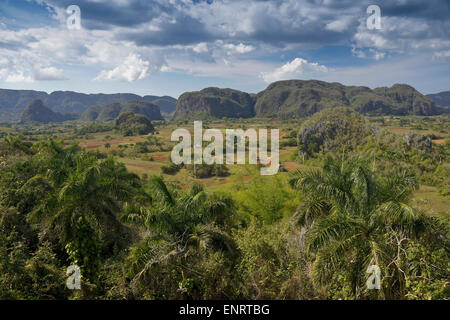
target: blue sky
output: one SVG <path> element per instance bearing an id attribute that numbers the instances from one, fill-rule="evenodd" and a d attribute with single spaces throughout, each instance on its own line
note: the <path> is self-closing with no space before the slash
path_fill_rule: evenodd
<path id="1" fill-rule="evenodd" d="M 69 90 L 90 93 L 130 92 L 139 94 L 170 95 L 177 97 L 183 92 L 197 90 L 210 86 L 227 87 L 257 93 L 273 81 L 291 79 L 317 79 L 340 82 L 349 85 L 390 86 L 396 83 L 409 83 L 425 94 L 450 90 L 450 9 L 448 0 L 419 1 L 415 0 L 368 1 L 336 0 L 128 0 L 0 0 L 0 88 L 40 90 L 44 91 Z M 81 30 L 67 29 L 67 8 L 71 5 L 78 5 L 81 11 Z M 368 18 L 367 7 L 376 4 L 381 9 L 381 29 L 368 30 L 366 22 Z"/>

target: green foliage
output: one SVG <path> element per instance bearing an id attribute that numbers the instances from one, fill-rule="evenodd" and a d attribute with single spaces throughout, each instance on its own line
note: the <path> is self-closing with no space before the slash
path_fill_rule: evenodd
<path id="1" fill-rule="evenodd" d="M 131 112 L 125 112 L 120 114 L 115 123 L 121 133 L 122 133 L 126 136 L 145 135 L 149 134 L 154 132 L 154 128 L 149 119 L 143 115 L 138 114 L 134 114 Z"/>
<path id="2" fill-rule="evenodd" d="M 149 209 L 135 211 L 132 207 L 129 214 L 124 217 L 125 221 L 144 225 L 150 233 L 139 246 L 133 249 L 128 259 L 132 278 L 130 285 L 132 291 L 146 297 L 158 299 L 200 298 L 213 295 L 222 298 L 227 297 L 228 285 L 222 285 L 223 292 L 211 292 L 215 289 L 206 283 L 219 280 L 218 275 L 212 272 L 210 268 L 225 268 L 229 272 L 237 253 L 236 245 L 229 234 L 230 224 L 233 220 L 234 204 L 230 198 L 222 195 L 209 195 L 198 185 L 194 185 L 188 193 L 180 193 L 172 189 L 158 176 L 149 181 L 149 189 L 155 200 Z M 221 266 L 211 261 L 206 261 L 210 255 L 219 260 L 225 255 L 230 259 L 226 264 Z M 204 264 L 208 266 L 209 272 L 204 273 L 201 268 Z"/>
<path id="3" fill-rule="evenodd" d="M 316 297 L 312 281 L 308 274 L 309 264 L 302 252 L 299 242 L 296 240 L 300 235 L 293 230 L 289 224 L 278 224 L 262 227 L 257 224 L 252 224 L 246 229 L 242 229 L 236 232 L 235 238 L 242 255 L 238 268 L 242 283 L 240 286 L 241 294 L 248 299 L 312 299 Z"/>
<path id="4" fill-rule="evenodd" d="M 406 298 L 408 275 L 403 271 L 407 258 L 407 245 L 415 241 L 423 242 L 425 245 L 448 246 L 447 230 L 434 219 L 409 205 L 413 191 L 417 189 L 417 179 L 413 174 L 401 169 L 386 178 L 376 176 L 374 167 L 368 159 L 355 157 L 343 162 L 327 158 L 322 169 L 305 172 L 297 171 L 291 178 L 291 185 L 308 195 L 297 212 L 297 221 L 307 229 L 306 244 L 307 251 L 314 257 L 312 275 L 317 284 L 321 286 L 334 282 L 337 270 L 346 270 L 338 275 L 342 285 L 336 289 L 339 293 L 346 287 L 351 289 L 351 295 L 345 298 Z M 377 264 L 383 271 L 383 289 L 377 294 L 368 292 L 364 287 L 363 275 L 368 266 Z M 449 255 L 444 258 L 448 261 Z"/>
<path id="5" fill-rule="evenodd" d="M 447 299 L 450 295 L 450 289 L 448 285 L 448 280 L 450 277 L 448 253 L 445 248 L 433 248 L 417 242 L 410 242 L 407 248 L 407 264 L 408 262 L 406 287 L 409 292 L 405 295 L 410 299 L 432 300 Z"/>
<path id="6" fill-rule="evenodd" d="M 88 279 L 95 282 L 98 278 L 98 274 L 100 258 L 100 241 L 94 230 L 82 215 L 80 216 L 75 227 L 73 239 L 66 244 L 65 248 L 71 263 L 80 267 L 84 278 Z"/>
<path id="7" fill-rule="evenodd" d="M 74 134 L 79 136 L 80 135 L 85 135 L 89 133 L 107 132 L 112 130 L 115 127 L 111 124 L 103 123 L 89 123 L 74 131 Z"/>
<path id="8" fill-rule="evenodd" d="M 362 116 L 348 108 L 336 108 L 325 110 L 316 114 L 302 124 L 299 135 L 299 150 L 311 156 L 320 152 L 325 153 L 331 151 L 339 152 L 344 150 L 347 152 L 355 148 L 355 146 L 363 143 L 366 136 L 372 134 L 373 130 L 368 124 Z"/>
<path id="9" fill-rule="evenodd" d="M 285 217 L 292 215 L 299 203 L 296 197 L 296 192 L 290 188 L 283 180 L 276 176 L 264 177 L 255 177 L 248 185 L 238 188 L 236 186 L 235 198 L 238 204 L 238 212 L 246 220 L 254 220 L 267 224 L 271 224 Z"/>
<path id="10" fill-rule="evenodd" d="M 225 177 L 229 175 L 229 171 L 225 164 L 215 164 L 215 163 L 210 165 L 206 164 L 190 165 L 187 166 L 188 170 L 192 173 L 194 177 L 201 179 L 213 177 Z"/>
<path id="11" fill-rule="evenodd" d="M 161 171 L 165 174 L 174 175 L 181 169 L 180 165 L 177 165 L 173 163 L 168 164 L 170 165 L 165 165 L 161 167 Z"/>

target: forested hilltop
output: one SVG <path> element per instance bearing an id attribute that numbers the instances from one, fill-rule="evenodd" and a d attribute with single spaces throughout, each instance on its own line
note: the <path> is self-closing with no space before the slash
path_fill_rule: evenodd
<path id="1" fill-rule="evenodd" d="M 280 128 L 280 172 L 273 176 L 259 176 L 260 165 L 174 165 L 169 158 L 174 143 L 169 140 L 173 130 L 185 126 L 192 129 L 187 120 L 151 121 L 143 115 L 123 111 L 114 123 L 87 123 L 78 122 L 0 127 L 0 299 L 449 299 L 450 150 L 449 117 L 367 117 L 345 106 L 322 110 L 304 119 L 238 119 L 204 120 L 204 128 Z M 81 290 L 68 290 L 66 270 L 71 264 L 81 267 Z M 381 290 L 369 290 L 366 284 L 367 268 L 375 264 L 381 269 Z M 245 103 L 249 96 L 229 91 L 224 98 Z"/>

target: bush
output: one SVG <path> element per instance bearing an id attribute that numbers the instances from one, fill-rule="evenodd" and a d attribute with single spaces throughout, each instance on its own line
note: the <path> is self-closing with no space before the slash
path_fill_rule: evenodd
<path id="1" fill-rule="evenodd" d="M 149 119 L 143 115 L 139 114 L 135 114 L 131 112 L 125 112 L 120 114 L 116 121 L 116 125 L 119 129 L 125 136 L 140 135 L 144 135 L 155 132 L 155 130 Z"/>
<path id="2" fill-rule="evenodd" d="M 210 165 L 206 164 L 201 164 L 197 165 L 191 165 L 189 166 L 189 170 L 191 171 L 195 178 L 199 178 L 200 179 L 214 177 L 214 176 L 219 177 L 224 177 L 229 175 L 229 171 L 227 167 L 225 165 L 221 164 L 214 164 Z"/>
<path id="3" fill-rule="evenodd" d="M 173 163 L 172 163 L 167 166 L 162 166 L 161 169 L 164 174 L 175 175 L 181 168 L 182 167 Z"/>

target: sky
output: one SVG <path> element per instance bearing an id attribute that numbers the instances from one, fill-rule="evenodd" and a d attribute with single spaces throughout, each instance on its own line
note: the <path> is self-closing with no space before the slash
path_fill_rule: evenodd
<path id="1" fill-rule="evenodd" d="M 396 83 L 408 83 L 425 94 L 450 90 L 450 0 L 392 0 L 386 1 L 318 0 L 57 0 L 0 0 L 0 88 L 48 91 L 67 90 L 88 93 L 109 93 L 126 92 L 144 95 L 170 95 L 176 98 L 184 92 L 199 90 L 210 86 L 235 89 L 256 93 L 266 88 L 271 82 L 292 79 L 315 79 L 352 85 L 362 85 L 370 87 L 390 86 Z M 376 12 L 367 8 L 375 4 L 380 10 L 380 25 L 374 25 Z M 67 10 L 73 4 L 80 9 L 79 19 L 74 10 Z"/>

